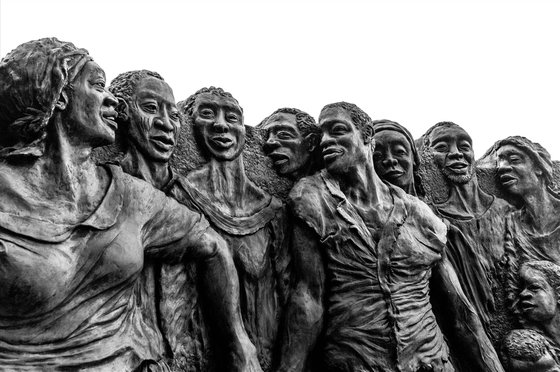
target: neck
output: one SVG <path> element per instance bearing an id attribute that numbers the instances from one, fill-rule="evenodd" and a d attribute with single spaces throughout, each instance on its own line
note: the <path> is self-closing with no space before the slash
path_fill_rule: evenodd
<path id="1" fill-rule="evenodd" d="M 171 172 L 167 161 L 158 161 L 148 158 L 131 143 L 129 143 L 125 157 L 121 163 L 123 170 L 127 173 L 143 180 L 149 183 L 156 188 L 161 190 L 170 180 L 171 176 Z"/>
<path id="2" fill-rule="evenodd" d="M 452 182 L 447 182 L 450 188 L 448 198 L 443 209 L 453 209 L 457 213 L 464 216 L 473 217 L 483 214 L 490 206 L 493 200 L 492 196 L 485 193 L 479 186 L 475 175 L 466 183 L 460 184 Z"/>
<path id="3" fill-rule="evenodd" d="M 391 203 L 391 199 L 388 187 L 380 179 L 374 169 L 373 162 L 372 151 L 368 148 L 365 161 L 357 161 L 355 166 L 351 167 L 342 177 L 338 177 L 341 190 L 351 202 L 359 206 L 377 206 L 381 204 Z"/>
<path id="4" fill-rule="evenodd" d="M 244 164 L 241 156 L 240 156 L 232 160 L 219 160 L 212 158 L 207 165 L 208 173 L 208 188 L 210 192 L 224 200 L 237 201 L 238 204 L 243 200 L 248 180 L 245 173 Z"/>
<path id="5" fill-rule="evenodd" d="M 554 229 L 558 223 L 558 218 L 557 214 L 560 209 L 560 201 L 551 195 L 544 184 L 545 183 L 541 183 L 540 187 L 533 188 L 522 197 L 526 213 L 532 226 L 539 232 L 545 232 Z"/>

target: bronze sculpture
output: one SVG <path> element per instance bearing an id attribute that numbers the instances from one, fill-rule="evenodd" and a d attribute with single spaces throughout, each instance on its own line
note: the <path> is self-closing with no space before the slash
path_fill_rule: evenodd
<path id="1" fill-rule="evenodd" d="M 322 131 L 321 148 L 326 169 L 315 175 L 301 179 L 292 190 L 289 203 L 295 219 L 292 250 L 296 281 L 286 313 L 286 325 L 283 329 L 279 371 L 303 371 L 311 351 L 319 344 L 319 359 L 323 371 L 361 371 L 372 370 L 395 371 L 453 371 L 447 348 L 429 304 L 428 286 L 433 268 L 438 277 L 435 282 L 446 288 L 449 311 L 456 319 L 456 325 L 464 337 L 466 350 L 470 352 L 479 370 L 502 371 L 496 354 L 482 327 L 474 310 L 464 296 L 451 267 L 444 258 L 446 227 L 422 202 L 398 188 L 382 182 L 373 169 L 372 122 L 368 115 L 353 104 L 342 102 L 325 106 L 318 120 Z"/>
<path id="2" fill-rule="evenodd" d="M 510 206 L 504 201 L 483 191 L 479 185 L 474 166 L 475 164 L 471 138 L 463 128 L 453 122 L 440 122 L 429 129 L 421 138 L 421 152 L 428 152 L 438 172 L 442 173 L 447 185 L 447 198 L 443 201 L 430 203 L 433 210 L 451 224 L 448 234 L 448 256 L 457 274 L 463 290 L 476 309 L 492 341 L 497 344 L 509 330 L 505 300 L 506 296 L 501 273 L 505 258 L 504 253 L 505 218 Z"/>
<path id="3" fill-rule="evenodd" d="M 115 138 L 117 101 L 105 88 L 105 74 L 84 50 L 51 37 L 22 44 L 0 61 L 0 125 L 5 135 L 0 144 L 2 193 L 0 197 L 0 239 L 1 243 L 0 296 L 0 365 L 6 370 L 73 369 L 100 371 L 149 370 L 161 357 L 161 335 L 146 322 L 136 302 L 135 291 L 145 254 L 163 260 L 180 260 L 184 257 L 204 257 L 205 274 L 213 278 L 214 284 L 207 295 L 219 297 L 219 288 L 237 289 L 235 276 L 226 275 L 234 269 L 226 244 L 209 226 L 203 216 L 180 205 L 145 183 L 127 175 L 114 165 L 96 166 L 90 157 L 92 148 L 112 143 Z M 222 324 L 230 333 L 235 353 L 231 367 L 241 371 L 257 371 L 254 347 L 238 328 L 239 320 L 231 319 Z M 227 304 L 234 311 L 239 304 L 232 302 Z"/>
<path id="4" fill-rule="evenodd" d="M 417 150 L 412 136 L 406 128 L 395 122 L 386 119 L 373 121 L 374 135 L 373 139 L 375 140 L 374 163 L 375 169 L 380 178 L 401 188 L 406 192 L 412 195 L 418 196 L 422 196 L 421 182 L 418 177 L 417 170 L 420 163 Z"/>
<path id="5" fill-rule="evenodd" d="M 527 329 L 513 330 L 506 338 L 503 343 L 502 350 L 502 358 L 506 372 L 560 372 L 560 366 L 556 359 L 554 350 L 550 344 L 543 335 L 535 331 Z"/>
<path id="6" fill-rule="evenodd" d="M 228 243 L 235 261 L 240 283 L 241 312 L 248 335 L 255 344 L 263 371 L 269 370 L 276 345 L 278 324 L 286 299 L 288 277 L 287 266 L 288 261 L 287 248 L 283 235 L 285 231 L 285 219 L 282 203 L 258 187 L 246 176 L 242 156 L 245 140 L 245 131 L 242 108 L 234 97 L 220 88 L 209 87 L 201 89 L 180 104 L 194 130 L 194 134 L 201 149 L 206 155 L 208 162 L 200 168 L 188 174 L 182 185 L 185 194 L 181 201 L 204 214 L 213 226 Z"/>
<path id="7" fill-rule="evenodd" d="M 264 131 L 265 142 L 263 146 L 263 151 L 271 158 L 274 167 L 279 175 L 287 177 L 293 180 L 315 173 L 321 166 L 321 162 L 318 145 L 320 134 L 313 118 L 308 114 L 298 109 L 290 108 L 281 108 L 274 112 L 260 123 L 257 127 Z"/>

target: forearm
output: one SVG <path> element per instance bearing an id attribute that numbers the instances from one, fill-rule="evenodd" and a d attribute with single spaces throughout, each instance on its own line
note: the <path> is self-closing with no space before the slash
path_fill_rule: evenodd
<path id="1" fill-rule="evenodd" d="M 244 328 L 239 305 L 239 285 L 237 273 L 230 253 L 223 239 L 213 236 L 203 243 L 213 245 L 208 251 L 213 253 L 199 261 L 201 294 L 204 300 L 205 319 L 210 322 L 213 331 L 227 353 L 229 370 L 236 371 L 246 370 L 246 365 L 256 362 L 256 351 L 249 339 Z"/>
<path id="2" fill-rule="evenodd" d="M 281 339 L 280 360 L 277 372 L 296 372 L 303 371 L 309 354 L 312 350 L 315 344 L 322 327 L 323 312 L 323 308 L 321 304 L 306 293 L 300 290 L 295 293 L 290 300 L 284 318 L 284 327 L 282 328 Z"/>

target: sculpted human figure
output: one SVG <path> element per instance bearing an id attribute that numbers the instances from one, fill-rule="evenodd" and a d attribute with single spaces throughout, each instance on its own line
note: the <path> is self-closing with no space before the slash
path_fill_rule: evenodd
<path id="1" fill-rule="evenodd" d="M 322 132 L 321 146 L 325 169 L 315 175 L 302 178 L 292 189 L 289 202 L 295 224 L 292 245 L 295 284 L 286 313 L 286 326 L 283 330 L 279 371 L 303 371 L 309 354 L 316 348 L 321 371 L 402 371 L 455 371 L 449 360 L 448 349 L 431 309 L 428 286 L 433 271 L 436 283 L 447 293 L 448 316 L 455 317 L 457 330 L 464 338 L 464 352 L 472 357 L 478 371 L 502 371 L 495 352 L 474 310 L 462 292 L 452 268 L 444 257 L 446 227 L 425 204 L 401 189 L 381 181 L 373 168 L 372 123 L 368 115 L 353 104 L 342 102 L 324 106 L 318 121 Z"/>
<path id="2" fill-rule="evenodd" d="M 255 185 L 246 175 L 242 154 L 245 142 L 245 127 L 243 123 L 243 111 L 237 100 L 230 94 L 219 88 L 202 88 L 181 104 L 193 127 L 195 136 L 208 161 L 203 167 L 188 174 L 186 181 L 181 183 L 185 195 L 184 202 L 205 214 L 211 224 L 228 243 L 234 257 L 240 283 L 241 312 L 247 332 L 257 349 L 262 368 L 268 371 L 276 344 L 278 324 L 287 291 L 287 261 L 285 239 L 284 215 L 282 203 Z"/>
<path id="3" fill-rule="evenodd" d="M 373 156 L 375 170 L 381 179 L 401 188 L 406 192 L 412 195 L 418 196 L 422 196 L 421 186 L 417 174 L 417 170 L 420 163 L 413 137 L 407 129 L 398 123 L 385 119 L 373 121 L 375 148 Z"/>
<path id="4" fill-rule="evenodd" d="M 502 338 L 507 330 L 503 325 L 508 323 L 505 302 L 506 295 L 504 291 L 500 268 L 503 264 L 504 257 L 505 216 L 510 206 L 504 201 L 486 193 L 480 188 L 474 169 L 474 155 L 471 138 L 465 130 L 458 125 L 451 122 L 440 122 L 429 129 L 421 138 L 422 150 L 431 152 L 435 164 L 445 179 L 449 190 L 447 199 L 440 203 L 434 203 L 430 206 L 440 216 L 446 219 L 451 225 L 448 234 L 448 246 L 449 258 L 458 275 L 463 290 L 476 309 L 489 335 L 495 344 Z"/>
<path id="5" fill-rule="evenodd" d="M 543 335 L 533 330 L 525 329 L 520 329 L 511 332 L 504 341 L 502 347 L 502 358 L 505 370 L 508 372 L 560 372 L 560 367 L 556 359 L 554 350 Z"/>
<path id="6" fill-rule="evenodd" d="M 151 370 L 163 354 L 162 335 L 145 318 L 137 302 L 136 291 L 145 256 L 178 262 L 188 258 L 198 258 L 203 268 L 203 275 L 212 278 L 213 285 L 206 288 L 208 297 L 216 299 L 233 314 L 239 310 L 236 298 L 224 301 L 222 294 L 238 289 L 232 258 L 223 239 L 211 229 L 203 216 L 177 203 L 145 182 L 125 174 L 115 165 L 97 166 L 90 156 L 93 147 L 111 144 L 115 140 L 117 100 L 105 88 L 105 74 L 83 48 L 52 38 L 24 43 L 8 54 L 0 63 L 0 157 L 0 247 L 0 369 L 12 371 L 48 370 L 123 371 Z M 241 371 L 258 371 L 254 348 L 240 329 L 240 319 L 223 317 L 220 321 L 224 334 L 232 343 L 231 369 Z"/>
<path id="7" fill-rule="evenodd" d="M 298 109 L 290 108 L 280 108 L 262 121 L 257 127 L 265 130 L 265 143 L 263 147 L 264 152 L 270 157 L 273 162 L 273 166 L 279 175 L 295 180 L 314 173 L 320 168 L 321 162 L 318 143 L 320 138 L 320 133 L 314 119 L 308 114 Z"/>
<path id="8" fill-rule="evenodd" d="M 125 155 L 120 164 L 125 172 L 146 181 L 181 202 L 185 196 L 179 181 L 183 176 L 175 174 L 169 165 L 169 161 L 174 150 L 181 124 L 179 111 L 176 105 L 172 90 L 159 74 L 144 69 L 121 74 L 113 80 L 109 89 L 119 101 L 117 108 L 120 133 L 124 143 Z M 207 332 L 199 307 L 199 296 L 195 262 L 165 263 L 155 266 L 156 262 L 146 260 L 143 272 L 143 283 L 137 286 L 143 309 L 149 318 L 155 321 L 158 314 L 157 324 L 161 326 L 164 338 L 171 352 L 171 367 L 178 370 L 207 370 L 208 366 Z M 211 301 L 212 309 L 204 309 L 209 313 L 207 322 L 213 323 L 214 316 L 235 317 L 237 314 L 227 314 L 228 308 L 216 303 Z M 220 298 L 228 301 L 237 300 L 238 293 L 228 292 L 221 294 Z M 211 281 L 205 286 L 212 285 L 212 277 L 200 277 Z M 232 275 L 238 274 L 233 270 Z"/>

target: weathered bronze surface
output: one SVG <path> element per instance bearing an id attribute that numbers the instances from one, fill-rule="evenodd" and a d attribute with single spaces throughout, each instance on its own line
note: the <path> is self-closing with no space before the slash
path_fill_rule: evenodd
<path id="1" fill-rule="evenodd" d="M 317 124 L 309 114 L 289 107 L 276 110 L 255 127 L 245 126 L 240 102 L 220 88 L 203 88 L 177 105 L 171 87 L 159 74 L 144 69 L 120 74 L 106 90 L 106 75 L 85 50 L 50 37 L 22 44 L 0 61 L 0 371 L 74 370 L 87 371 L 304 371 L 308 372 L 419 371 L 560 371 L 560 167 L 542 146 L 518 135 L 499 141 L 477 162 L 466 130 L 451 122 L 436 123 L 416 142 L 404 126 L 389 120 L 373 120 L 356 105 L 341 102 L 323 107 Z"/>

